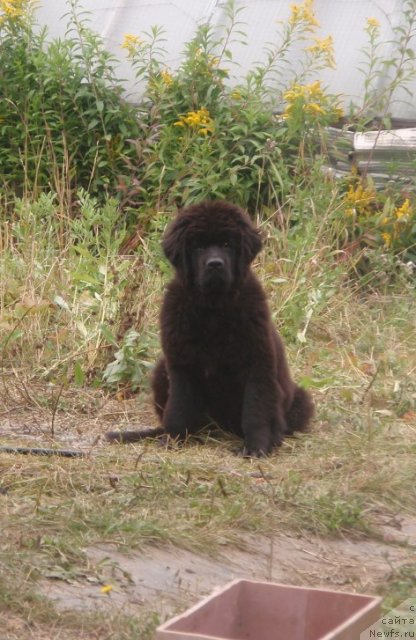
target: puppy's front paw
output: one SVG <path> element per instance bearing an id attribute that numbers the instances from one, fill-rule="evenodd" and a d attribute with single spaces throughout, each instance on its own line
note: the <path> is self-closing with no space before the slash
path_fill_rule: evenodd
<path id="1" fill-rule="evenodd" d="M 260 447 L 252 446 L 245 444 L 238 454 L 242 457 L 247 458 L 261 458 L 266 457 L 270 452 Z"/>

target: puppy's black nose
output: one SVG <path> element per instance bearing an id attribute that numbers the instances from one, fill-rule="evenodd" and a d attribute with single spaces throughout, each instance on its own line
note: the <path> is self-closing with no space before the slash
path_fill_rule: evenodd
<path id="1" fill-rule="evenodd" d="M 224 261 L 222 258 L 218 257 L 213 257 L 208 259 L 206 264 L 209 269 L 220 269 L 224 267 Z"/>

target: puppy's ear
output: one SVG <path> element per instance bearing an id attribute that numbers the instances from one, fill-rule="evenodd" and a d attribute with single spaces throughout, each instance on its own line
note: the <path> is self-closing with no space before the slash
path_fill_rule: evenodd
<path id="1" fill-rule="evenodd" d="M 253 261 L 255 257 L 260 251 L 262 247 L 262 240 L 259 232 L 250 221 L 244 221 L 244 224 L 242 228 L 241 243 L 241 256 L 243 264 L 247 266 Z"/>
<path id="2" fill-rule="evenodd" d="M 186 231 L 189 225 L 189 218 L 178 216 L 168 226 L 162 239 L 162 248 L 167 258 L 175 268 L 180 268 L 182 265 L 185 253 L 185 249 Z"/>

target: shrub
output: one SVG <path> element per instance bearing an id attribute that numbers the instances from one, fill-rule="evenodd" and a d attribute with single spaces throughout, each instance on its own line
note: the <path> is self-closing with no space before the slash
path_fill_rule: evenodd
<path id="1" fill-rule="evenodd" d="M 292 95 L 296 87 L 301 93 L 301 101 L 293 99 L 282 118 L 275 111 L 289 95 L 282 80 L 282 66 L 286 67 L 291 49 L 298 40 L 313 36 L 318 26 L 313 14 L 312 2 L 308 1 L 301 5 L 294 5 L 289 23 L 280 27 L 276 45 L 267 47 L 265 63 L 249 71 L 245 80 L 234 86 L 229 78 L 233 62 L 232 43 L 234 38 L 243 39 L 239 17 L 240 12 L 231 1 L 226 4 L 227 23 L 219 38 L 209 24 L 201 25 L 192 40 L 186 45 L 183 59 L 175 74 L 165 66 L 163 52 L 163 34 L 156 30 L 140 36 L 127 35 L 124 44 L 138 77 L 147 87 L 143 107 L 151 100 L 150 118 L 143 137 L 136 142 L 137 159 L 131 166 L 130 186 L 126 184 L 126 201 L 133 201 L 143 208 L 143 215 L 157 208 L 192 202 L 208 197 L 228 198 L 254 211 L 264 206 L 277 207 L 281 205 L 286 190 L 290 190 L 290 173 L 297 161 L 299 146 L 306 134 L 311 141 L 317 137 L 310 134 L 329 122 L 340 119 L 336 98 L 328 96 L 319 86 L 319 101 L 316 94 L 319 83 L 311 84 L 315 89 L 309 97 L 302 85 L 311 73 L 315 73 L 324 66 L 333 65 L 332 42 L 330 38 L 312 40 L 312 45 L 306 48 L 302 64 L 293 76 Z"/>
<path id="2" fill-rule="evenodd" d="M 359 240 L 361 245 L 366 245 L 374 248 L 379 247 L 400 255 L 403 260 L 416 261 L 416 211 L 414 203 L 414 198 L 409 192 L 408 197 L 392 189 L 377 192 L 371 179 L 358 176 L 355 171 L 346 179 L 342 205 L 342 211 L 345 218 L 349 242 Z"/>
<path id="3" fill-rule="evenodd" d="M 71 0 L 67 38 L 48 42 L 46 31 L 37 29 L 29 0 L 10 0 L 2 3 L 3 15 L 0 21 L 0 92 L 3 98 L 0 102 L 0 165 L 8 188 L 21 195 L 28 195 L 50 188 L 70 200 L 72 195 L 80 186 L 95 194 L 114 190 L 117 178 L 124 168 L 124 159 L 133 153 L 125 139 L 139 135 L 135 109 L 123 100 L 121 83 L 116 79 L 113 67 L 114 61 L 104 48 L 101 39 L 86 26 L 85 15 L 81 20 L 75 0 Z"/>

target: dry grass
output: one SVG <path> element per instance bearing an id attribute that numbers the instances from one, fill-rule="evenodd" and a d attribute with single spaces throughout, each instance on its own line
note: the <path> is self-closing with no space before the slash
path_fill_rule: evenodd
<path id="1" fill-rule="evenodd" d="M 414 490 L 416 370 L 415 320 L 415 294 L 404 285 L 399 293 L 360 292 L 345 278 L 345 265 L 339 265 L 325 242 L 305 254 L 306 239 L 285 259 L 273 259 L 280 241 L 269 232 L 268 252 L 257 267 L 269 293 L 274 318 L 287 339 L 290 358 L 296 378 L 313 391 L 318 411 L 312 433 L 287 441 L 270 459 L 247 461 L 235 456 L 236 441 L 212 438 L 173 450 L 163 450 L 150 441 L 133 447 L 106 446 L 98 438 L 107 428 L 155 422 L 145 392 L 131 398 L 92 388 L 109 358 L 101 326 L 105 324 L 116 334 L 129 321 L 145 334 L 156 336 L 161 280 L 153 246 L 146 246 L 140 264 L 109 254 L 104 279 L 80 282 L 80 262 L 75 267 L 70 256 L 34 255 L 24 278 L 23 257 L 36 253 L 36 245 L 7 244 L 1 267 L 6 274 L 1 294 L 1 324 L 2 338 L 0 434 L 4 443 L 79 447 L 88 455 L 81 459 L 21 457 L 0 452 L 0 518 L 3 526 L 0 547 L 0 617 L 6 640 L 32 638 L 116 638 L 122 640 L 152 638 L 158 615 L 147 610 L 134 617 L 119 612 L 109 615 L 57 611 L 38 593 L 37 581 L 45 577 L 63 580 L 105 580 L 97 567 L 90 567 L 85 548 L 107 542 L 125 550 L 152 545 L 170 545 L 218 555 L 230 545 L 243 545 L 246 534 L 290 532 L 304 538 L 314 535 L 382 539 L 384 522 L 416 517 Z M 391 602 L 415 589 L 413 565 L 393 569 L 386 591 Z M 68 310 L 55 302 L 66 285 Z M 155 337 L 146 355 L 153 358 L 158 346 Z M 76 363 L 82 368 L 82 381 L 76 378 Z"/>
<path id="2" fill-rule="evenodd" d="M 243 544 L 245 532 L 271 534 L 286 530 L 304 537 L 312 535 L 382 538 L 382 525 L 388 520 L 416 516 L 414 493 L 414 461 L 416 438 L 412 373 L 416 364 L 416 353 L 412 335 L 415 315 L 411 298 L 395 296 L 347 304 L 336 323 L 324 326 L 332 339 L 324 339 L 322 322 L 311 323 L 311 340 L 298 351 L 290 350 L 292 364 L 313 387 L 319 413 L 312 433 L 287 441 L 271 459 L 247 461 L 234 456 L 235 440 L 210 439 L 168 452 L 150 441 L 134 447 L 104 446 L 95 437 L 115 421 L 149 423 L 151 416 L 145 399 L 114 402 L 90 392 L 82 397 L 66 389 L 61 398 L 65 411 L 58 411 L 55 418 L 55 440 L 80 444 L 90 456 L 77 460 L 0 455 L 1 517 L 2 523 L 1 561 L 3 581 L 1 609 L 41 627 L 53 617 L 49 604 L 36 597 L 36 580 L 49 575 L 64 580 L 91 578 L 85 547 L 100 543 L 113 543 L 122 549 L 169 544 L 212 554 L 220 553 L 228 545 Z M 114 621 L 88 615 L 81 619 L 69 614 L 59 614 L 56 630 L 70 639 L 73 628 L 86 633 L 85 638 L 112 637 Z M 43 407 L 31 429 L 30 413 L 23 412 L 32 443 L 51 443 L 47 424 L 50 408 Z M 136 630 L 152 623 L 127 616 L 119 625 L 120 638 L 133 638 Z M 20 425 L 19 412 L 9 421 L 8 434 Z M 79 413 L 79 400 L 89 407 L 89 415 Z M 398 585 L 397 570 L 391 576 L 392 585 Z M 13 442 L 28 442 L 21 434 Z M 409 568 L 404 568 L 410 589 Z"/>

